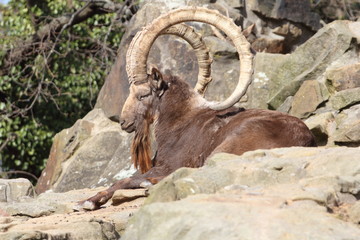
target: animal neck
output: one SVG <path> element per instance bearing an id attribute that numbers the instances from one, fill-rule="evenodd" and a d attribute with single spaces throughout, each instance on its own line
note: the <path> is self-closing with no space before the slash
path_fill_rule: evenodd
<path id="1" fill-rule="evenodd" d="M 158 146 L 165 144 L 170 140 L 169 136 L 180 136 L 183 130 L 188 126 L 193 124 L 194 117 L 199 111 L 203 111 L 206 107 L 206 100 L 193 90 L 187 83 L 182 81 L 175 78 L 168 83 L 169 87 L 162 97 L 158 105 L 155 123 L 155 136 Z"/>
<path id="2" fill-rule="evenodd" d="M 159 103 L 157 116 L 157 125 L 163 125 L 163 124 L 175 126 L 177 122 L 181 121 L 194 111 L 194 109 L 202 107 L 200 106 L 205 100 L 198 94 L 185 82 L 174 77 L 171 77 L 168 81 L 168 88 L 162 97 Z"/>

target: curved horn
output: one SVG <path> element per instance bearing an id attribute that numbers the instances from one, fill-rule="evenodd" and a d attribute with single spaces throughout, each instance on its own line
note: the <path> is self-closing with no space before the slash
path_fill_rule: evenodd
<path id="1" fill-rule="evenodd" d="M 199 94 L 204 95 L 206 89 L 208 84 L 212 81 L 211 74 L 211 66 L 212 60 L 210 56 L 209 51 L 202 39 L 201 35 L 195 32 L 193 28 L 185 24 L 176 24 L 164 30 L 161 34 L 169 34 L 178 36 L 182 38 L 188 42 L 195 51 L 197 57 L 199 69 L 198 80 L 195 86 L 194 90 L 198 92 Z"/>
<path id="2" fill-rule="evenodd" d="M 250 44 L 243 35 L 240 28 L 230 19 L 216 11 L 200 7 L 193 7 L 189 8 L 184 8 L 171 11 L 166 14 L 161 16 L 153 21 L 150 25 L 145 28 L 135 36 L 129 47 L 127 54 L 127 64 L 126 68 L 130 82 L 141 82 L 146 81 L 147 77 L 146 68 L 146 63 L 149 52 L 152 45 L 155 40 L 162 31 L 169 27 L 182 22 L 191 21 L 197 21 L 207 23 L 212 25 L 223 31 L 233 42 L 239 54 L 240 60 L 240 72 L 239 81 L 234 91 L 225 101 L 213 104 L 211 108 L 215 110 L 220 110 L 228 108 L 237 102 L 245 93 L 247 88 L 251 81 L 252 69 L 252 62 L 253 56 L 250 50 Z"/>

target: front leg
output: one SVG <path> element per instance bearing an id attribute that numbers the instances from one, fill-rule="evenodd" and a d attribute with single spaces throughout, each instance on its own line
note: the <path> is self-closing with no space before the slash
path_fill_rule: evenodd
<path id="1" fill-rule="evenodd" d="M 169 174 L 166 170 L 165 172 L 163 167 L 154 167 L 147 172 L 143 174 L 136 174 L 132 177 L 120 180 L 115 183 L 110 187 L 104 191 L 100 192 L 86 200 L 78 202 L 73 209 L 78 211 L 81 210 L 94 210 L 98 209 L 110 199 L 111 199 L 115 191 L 121 189 L 126 189 L 145 188 L 157 183 L 158 182 Z"/>

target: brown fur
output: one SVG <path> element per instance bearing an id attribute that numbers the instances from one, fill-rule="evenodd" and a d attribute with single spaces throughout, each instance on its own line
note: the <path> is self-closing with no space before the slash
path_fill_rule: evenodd
<path id="1" fill-rule="evenodd" d="M 150 121 L 148 120 L 144 120 L 146 121 L 142 121 L 136 129 L 134 138 L 132 142 L 131 151 L 131 155 L 133 163 L 135 167 L 140 169 L 141 173 L 144 173 L 148 171 L 152 166 L 151 156 L 152 154 L 151 148 L 150 133 L 149 128 L 150 130 Z"/>
<path id="2" fill-rule="evenodd" d="M 155 130 L 155 134 L 158 147 L 155 166 L 163 165 L 167 165 L 174 170 L 180 167 L 201 167 L 209 156 L 216 152 L 226 152 L 240 155 L 244 152 L 259 149 L 268 149 L 278 147 L 303 146 L 317 146 L 312 134 L 302 121 L 294 117 L 276 111 L 253 109 L 247 110 L 234 107 L 220 111 L 211 110 L 210 108 L 195 108 L 191 105 L 194 94 L 187 83 L 175 78 L 170 78 L 170 88 L 159 103 L 160 115 Z"/>

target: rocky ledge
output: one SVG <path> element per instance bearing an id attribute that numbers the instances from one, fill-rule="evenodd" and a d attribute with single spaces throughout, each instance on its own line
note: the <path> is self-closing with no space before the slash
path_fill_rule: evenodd
<path id="1" fill-rule="evenodd" d="M 115 206 L 110 204 L 99 210 L 92 212 L 74 212 L 72 208 L 77 201 L 87 198 L 102 189 L 87 189 L 58 193 L 46 192 L 34 198 L 30 196 L 21 196 L 0 204 L 1 211 L 0 226 L 0 239 L 128 239 L 135 240 L 154 239 L 158 240 L 201 239 L 258 239 L 262 240 L 303 239 L 360 239 L 360 166 L 359 162 L 360 148 L 339 147 L 327 148 L 287 148 L 249 152 L 239 156 L 221 153 L 213 156 L 204 167 L 198 169 L 182 168 L 172 174 L 149 190 L 150 195 L 145 199 L 145 191 L 133 190 L 118 192 L 115 202 L 120 205 Z"/>

